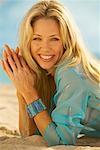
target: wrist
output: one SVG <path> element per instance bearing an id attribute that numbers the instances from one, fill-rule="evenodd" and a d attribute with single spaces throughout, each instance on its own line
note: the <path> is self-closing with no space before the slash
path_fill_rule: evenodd
<path id="1" fill-rule="evenodd" d="M 31 90 L 33 91 L 26 92 L 24 93 L 24 97 L 27 104 L 27 105 L 33 102 L 33 101 L 37 101 L 35 100 L 39 99 L 39 96 L 36 90 Z"/>
<path id="2" fill-rule="evenodd" d="M 27 105 L 27 111 L 29 115 L 30 118 L 33 118 L 34 117 L 39 113 L 47 109 L 46 108 L 46 107 L 43 103 L 41 99 L 36 99 L 38 100 L 34 101 L 31 103 Z"/>

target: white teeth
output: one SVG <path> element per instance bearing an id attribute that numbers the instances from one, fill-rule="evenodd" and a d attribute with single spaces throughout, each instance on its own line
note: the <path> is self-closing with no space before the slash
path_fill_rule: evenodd
<path id="1" fill-rule="evenodd" d="M 52 58 L 52 56 L 40 55 L 40 57 L 47 60 L 48 59 Z"/>

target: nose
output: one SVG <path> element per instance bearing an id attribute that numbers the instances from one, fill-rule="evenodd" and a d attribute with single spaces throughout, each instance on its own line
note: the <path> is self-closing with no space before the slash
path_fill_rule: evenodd
<path id="1" fill-rule="evenodd" d="M 48 40 L 43 40 L 41 44 L 41 48 L 43 51 L 47 51 L 48 53 L 49 49 L 50 49 Z"/>

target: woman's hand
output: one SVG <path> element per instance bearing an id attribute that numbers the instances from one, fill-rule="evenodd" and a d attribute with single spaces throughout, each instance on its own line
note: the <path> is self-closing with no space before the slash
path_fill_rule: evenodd
<path id="1" fill-rule="evenodd" d="M 19 55 L 11 49 L 10 48 L 8 45 L 5 45 L 5 51 L 3 53 L 4 60 L 2 60 L 0 61 L 2 66 L 4 70 L 12 81 L 18 91 L 20 91 L 21 95 L 25 98 L 27 104 L 28 103 L 29 103 L 34 100 L 38 99 L 38 97 L 39 97 L 35 88 L 36 74 L 32 71 L 34 70 L 30 69 L 23 57 Z M 18 47 L 17 50 L 18 52 Z"/>

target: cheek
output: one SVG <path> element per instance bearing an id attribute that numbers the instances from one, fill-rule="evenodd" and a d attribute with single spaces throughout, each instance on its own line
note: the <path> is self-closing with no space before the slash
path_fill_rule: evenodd
<path id="1" fill-rule="evenodd" d="M 33 48 L 32 47 L 30 51 L 33 58 L 35 57 L 35 52 Z"/>
<path id="2" fill-rule="evenodd" d="M 62 56 L 64 51 L 62 46 L 59 46 L 57 50 L 57 52 L 60 58 L 61 55 Z"/>
<path id="3" fill-rule="evenodd" d="M 31 43 L 31 52 L 32 56 L 34 56 L 37 50 L 37 48 L 36 44 Z"/>
<path id="4" fill-rule="evenodd" d="M 31 50 L 35 50 L 37 46 L 36 45 L 35 43 L 34 45 L 32 41 L 31 46 Z"/>

